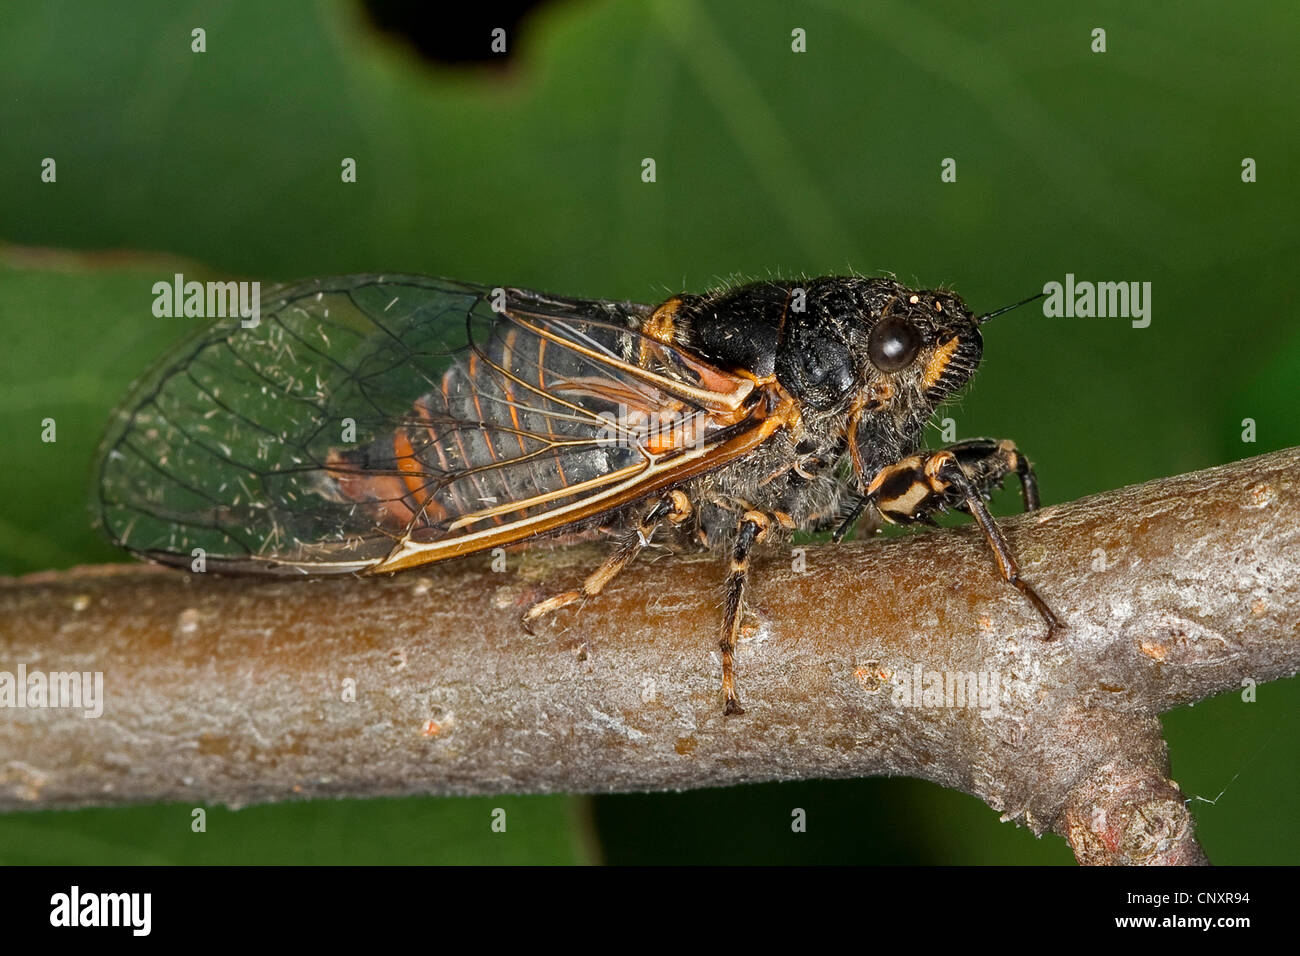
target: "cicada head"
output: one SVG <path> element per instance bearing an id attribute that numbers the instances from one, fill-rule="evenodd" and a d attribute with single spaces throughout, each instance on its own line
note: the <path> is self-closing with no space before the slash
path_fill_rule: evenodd
<path id="1" fill-rule="evenodd" d="M 925 425 L 938 405 L 970 381 L 983 355 L 979 320 L 953 292 L 912 290 L 889 278 L 834 277 L 812 281 L 807 285 L 802 310 L 797 308 L 799 288 L 794 290 L 781 330 L 774 368 L 778 381 L 797 400 L 830 431 L 840 434 L 849 448 L 859 483 L 869 480 L 874 469 L 919 446 Z"/>
<path id="2" fill-rule="evenodd" d="M 983 352 L 977 320 L 957 295 L 944 291 L 913 291 L 889 279 L 829 278 L 810 282 L 801 309 L 791 308 L 785 318 L 775 363 L 776 377 L 793 396 L 812 408 L 825 411 L 907 412 L 909 418 L 933 408 L 966 383 L 975 372 Z"/>

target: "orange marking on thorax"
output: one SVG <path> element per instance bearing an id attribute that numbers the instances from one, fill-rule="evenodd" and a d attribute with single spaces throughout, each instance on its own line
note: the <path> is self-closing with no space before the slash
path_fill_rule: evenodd
<path id="1" fill-rule="evenodd" d="M 674 341 L 676 313 L 681 304 L 680 298 L 674 297 L 661 305 L 639 326 L 638 331 L 643 337 L 640 343 L 638 363 L 642 368 L 649 368 L 656 355 L 661 355 L 661 351 L 649 340 L 673 347 Z"/>
<path id="2" fill-rule="evenodd" d="M 639 330 L 642 334 L 666 345 L 674 345 L 676 315 L 682 303 L 681 298 L 675 297 L 668 300 L 656 309 L 645 321 L 641 326 Z"/>

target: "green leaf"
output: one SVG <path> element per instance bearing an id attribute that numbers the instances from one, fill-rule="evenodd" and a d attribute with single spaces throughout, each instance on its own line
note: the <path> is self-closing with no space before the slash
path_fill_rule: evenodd
<path id="1" fill-rule="evenodd" d="M 1124 319 L 1050 319 L 1026 308 L 987 326 L 985 366 L 966 396 L 946 410 L 962 436 L 1014 437 L 1038 465 L 1047 503 L 1294 443 L 1295 377 L 1274 353 L 1293 336 L 1297 205 L 1294 42 L 1300 10 L 1291 0 L 1232 7 L 1104 3 L 1070 11 L 1022 0 L 990 9 L 961 2 L 706 3 L 677 0 L 540 5 L 523 24 L 522 55 L 502 70 L 433 67 L 365 26 L 350 2 L 176 4 L 137 0 L 127 5 L 16 5 L 0 34 L 0 237 L 16 246 L 90 251 L 88 257 L 45 257 L 14 246 L 0 253 L 0 502 L 0 572 L 13 573 L 115 558 L 89 526 L 84 504 L 98 436 L 128 382 L 185 332 L 182 322 L 152 318 L 150 284 L 173 274 L 271 279 L 363 271 L 411 271 L 592 296 L 651 301 L 727 277 L 853 269 L 955 288 L 981 311 L 1012 302 L 1071 272 L 1081 279 L 1152 282 L 1152 325 L 1136 330 Z M 300 848 L 325 837 L 319 859 L 364 855 L 348 834 L 395 833 L 384 858 L 404 862 L 434 854 L 423 833 L 437 813 L 447 859 L 488 859 L 491 845 L 450 835 L 480 825 L 483 804 L 464 800 L 271 807 L 220 819 L 228 859 L 266 859 L 269 832 Z M 186 829 L 179 807 L 6 817 L 0 846 L 35 861 L 42 833 L 59 859 L 212 859 L 136 828 Z M 766 812 L 769 791 L 744 787 L 711 804 L 666 797 L 692 806 L 677 836 L 644 835 L 642 802 L 611 798 L 600 802 L 605 842 L 641 859 L 682 859 L 681 842 L 719 831 L 768 849 L 753 858 L 781 859 L 789 826 Z M 912 783 L 847 784 L 863 818 L 924 838 L 963 798 Z M 1294 861 L 1298 833 L 1288 785 L 1252 816 L 1273 821 L 1269 836 L 1230 825 L 1210 850 L 1216 860 Z M 1037 859 L 998 826 L 946 828 L 934 859 Z M 1198 707 L 1196 733 L 1175 745 L 1175 768 L 1201 780 L 1235 764 L 1224 740 L 1202 752 L 1194 741 L 1210 734 Z M 511 859 L 577 859 L 570 802 L 537 802 L 566 847 L 534 843 Z M 1295 767 L 1295 708 L 1238 742 L 1249 749 L 1284 728 L 1259 761 Z M 799 800 L 838 808 L 845 792 L 811 787 Z M 1240 419 L 1260 421 L 1260 445 L 1242 446 Z M 1090 31 L 1107 29 L 1108 52 L 1090 53 Z M 190 52 L 190 30 L 207 30 L 207 53 Z M 1258 183 L 1240 181 L 1245 156 L 1258 160 Z M 792 28 L 807 31 L 807 53 L 791 52 Z M 956 159 L 957 182 L 940 182 L 942 159 Z M 340 181 L 345 157 L 357 160 L 358 182 Z M 44 158 L 57 161 L 57 182 L 41 182 Z M 40 440 L 45 418 L 55 419 L 57 442 Z M 641 181 L 643 159 L 655 159 L 656 181 Z M 265 833 L 246 820 L 275 820 Z"/>

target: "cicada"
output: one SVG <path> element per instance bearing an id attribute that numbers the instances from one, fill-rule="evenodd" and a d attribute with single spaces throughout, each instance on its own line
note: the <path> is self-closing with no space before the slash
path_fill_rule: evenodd
<path id="1" fill-rule="evenodd" d="M 970 512 L 984 533 L 1002 577 L 1024 595 L 1054 634 L 1059 620 L 1019 572 L 1012 551 L 984 503 L 991 490 L 1014 472 L 1028 510 L 1039 505 L 1034 471 L 1013 442 L 980 439 L 923 451 L 923 431 L 935 408 L 970 379 L 982 356 L 981 322 L 953 292 L 912 290 L 889 278 L 842 277 L 762 281 L 698 295 L 679 294 L 658 305 L 580 299 L 417 276 L 347 276 L 285 286 L 263 297 L 260 321 L 220 320 L 183 345 L 135 386 L 104 439 L 99 476 L 99 516 L 113 541 L 148 560 L 220 571 L 271 574 L 383 574 L 545 538 L 613 538 L 611 555 L 576 590 L 543 599 L 524 614 L 524 626 L 602 589 L 652 542 L 674 550 L 707 549 L 727 557 L 720 645 L 724 713 L 742 714 L 734 670 L 751 555 L 756 546 L 781 544 L 797 531 L 835 530 L 837 540 L 863 512 L 890 522 L 923 522 L 949 507 Z"/>

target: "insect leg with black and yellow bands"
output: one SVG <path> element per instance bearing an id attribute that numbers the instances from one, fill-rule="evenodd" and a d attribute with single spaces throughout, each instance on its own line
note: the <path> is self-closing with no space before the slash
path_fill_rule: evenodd
<path id="1" fill-rule="evenodd" d="M 531 634 L 533 622 L 582 598 L 595 596 L 624 569 L 628 566 L 649 543 L 660 523 L 665 519 L 679 525 L 692 515 L 692 507 L 688 497 L 678 489 L 655 501 L 631 531 L 624 535 L 615 551 L 594 571 L 586 578 L 581 588 L 559 594 L 535 603 L 523 616 L 524 629 Z"/>
<path id="2" fill-rule="evenodd" d="M 745 512 L 740 519 L 730 558 L 728 573 L 724 587 L 724 609 L 723 636 L 719 643 L 722 656 L 722 682 L 725 701 L 724 715 L 744 714 L 736 688 L 734 661 L 734 651 L 739 638 L 744 609 L 744 601 L 750 563 L 750 555 L 754 547 L 763 540 L 774 523 L 779 523 L 787 528 L 794 527 L 788 515 L 780 512 L 767 513 L 751 510 Z"/>
<path id="3" fill-rule="evenodd" d="M 1012 441 L 986 438 L 976 438 L 954 443 L 945 449 L 954 455 L 965 474 L 983 497 L 987 498 L 995 487 L 1000 487 L 1007 476 L 1014 472 L 1019 478 L 1024 509 L 1027 513 L 1041 507 L 1036 475 L 1031 462 Z M 869 504 L 873 503 L 872 496 L 863 494 L 855 499 L 850 510 L 838 521 L 832 539 L 837 543 L 843 540 Z M 909 474 L 914 468 L 913 458 L 909 458 L 883 470 L 880 474 Z M 893 516 L 892 521 L 927 521 L 929 512 L 923 510 L 910 517 Z M 954 505 L 964 511 L 970 511 L 959 501 L 944 503 Z"/>
<path id="4" fill-rule="evenodd" d="M 970 513 L 980 528 L 993 553 L 1002 577 L 1023 594 L 1048 626 L 1047 639 L 1052 639 L 1063 626 L 1055 614 L 1030 584 L 1020 577 L 1020 571 L 1009 544 L 984 503 L 984 492 L 1013 469 L 1021 476 L 1028 511 L 1037 507 L 1036 485 L 1028 464 L 1011 443 L 1003 444 L 980 440 L 945 449 L 913 455 L 882 469 L 867 487 L 866 496 L 887 520 L 903 523 L 926 521 L 935 512 L 954 506 Z M 976 475 L 969 474 L 962 457 L 967 458 Z"/>
<path id="5" fill-rule="evenodd" d="M 986 438 L 977 438 L 963 441 L 947 446 L 946 450 L 953 454 L 964 472 L 984 497 L 995 487 L 999 487 L 1006 476 L 1015 473 L 1020 481 L 1024 510 L 1028 512 L 1038 510 L 1040 503 L 1036 476 L 1029 460 L 1012 441 Z"/>

